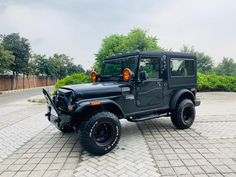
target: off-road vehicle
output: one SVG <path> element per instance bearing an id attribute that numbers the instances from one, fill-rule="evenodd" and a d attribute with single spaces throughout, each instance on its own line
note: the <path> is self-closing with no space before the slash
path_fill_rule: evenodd
<path id="1" fill-rule="evenodd" d="M 104 154 L 112 150 L 117 144 L 120 138 L 121 128 L 120 119 L 126 119 L 132 122 L 142 121 L 165 116 L 170 117 L 174 126 L 179 129 L 184 129 L 188 128 L 193 124 L 195 117 L 195 107 L 201 104 L 196 98 L 197 86 L 197 65 L 196 56 L 191 54 L 171 52 L 136 52 L 132 53 L 122 54 L 104 59 L 101 71 L 99 75 L 92 71 L 91 77 L 94 83 L 73 85 L 61 87 L 52 99 L 45 89 L 43 92 L 48 101 L 48 111 L 46 115 L 49 121 L 55 125 L 61 132 L 66 132 L 75 130 L 80 136 L 80 140 L 83 147 L 88 151 L 95 154 Z"/>

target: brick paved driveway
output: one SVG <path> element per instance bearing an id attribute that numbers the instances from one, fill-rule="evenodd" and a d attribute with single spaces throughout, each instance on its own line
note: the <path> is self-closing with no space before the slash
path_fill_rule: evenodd
<path id="1" fill-rule="evenodd" d="M 77 136 L 73 133 L 63 134 L 47 122 L 43 116 L 45 105 L 15 103 L 0 109 L 0 171 L 0 176 L 50 176 L 152 176 L 236 176 L 236 93 L 199 93 L 203 104 L 197 110 L 197 117 L 195 122 L 191 129 L 183 130 L 176 130 L 173 126 L 168 118 L 164 118 L 142 122 L 137 124 L 122 121 L 123 132 L 120 142 L 115 150 L 103 156 L 93 156 L 84 151 L 80 146 Z M 11 106 L 18 108 L 11 112 Z M 32 127 L 35 120 L 38 126 Z"/>

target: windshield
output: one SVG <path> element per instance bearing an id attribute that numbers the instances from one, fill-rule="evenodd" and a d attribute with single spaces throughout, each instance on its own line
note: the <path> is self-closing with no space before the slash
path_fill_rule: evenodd
<path id="1" fill-rule="evenodd" d="M 134 75 L 135 71 L 135 59 L 138 57 L 136 56 L 133 56 L 129 57 L 122 58 L 111 60 L 106 60 L 104 61 L 101 73 L 101 78 L 104 79 L 118 79 L 122 77 L 122 73 L 125 68 L 129 68 L 132 72 Z"/>

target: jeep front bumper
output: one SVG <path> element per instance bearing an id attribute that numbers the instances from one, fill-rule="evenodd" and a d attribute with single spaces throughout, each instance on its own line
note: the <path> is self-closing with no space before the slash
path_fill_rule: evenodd
<path id="1" fill-rule="evenodd" d="M 48 93 L 45 89 L 43 89 L 43 93 L 47 101 L 48 105 L 48 110 L 46 114 L 45 115 L 51 123 L 55 125 L 56 127 L 60 129 L 62 128 L 66 125 L 70 123 L 72 119 L 72 116 L 70 115 L 64 114 L 59 111 L 56 107 Z"/>

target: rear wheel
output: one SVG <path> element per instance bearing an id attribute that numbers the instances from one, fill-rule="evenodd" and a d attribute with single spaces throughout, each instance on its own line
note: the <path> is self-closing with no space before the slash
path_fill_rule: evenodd
<path id="1" fill-rule="evenodd" d="M 172 111 L 171 118 L 171 120 L 175 127 L 179 129 L 185 129 L 191 127 L 192 123 L 193 124 L 195 117 L 195 107 L 192 101 L 188 99 L 185 99 L 180 102 L 180 103 L 176 108 L 176 109 Z"/>
<path id="2" fill-rule="evenodd" d="M 94 115 L 86 121 L 82 122 L 79 129 L 80 129 L 80 137 L 81 145 L 89 152 L 94 154 L 101 155 L 106 153 L 112 150 L 117 144 L 120 138 L 121 130 L 121 126 L 118 117 L 112 113 L 103 111 L 98 113 Z"/>

